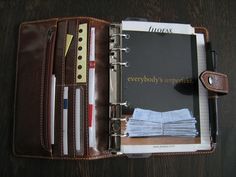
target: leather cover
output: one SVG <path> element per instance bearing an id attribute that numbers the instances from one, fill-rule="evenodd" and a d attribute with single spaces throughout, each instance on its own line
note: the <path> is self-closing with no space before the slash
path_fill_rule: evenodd
<path id="1" fill-rule="evenodd" d="M 27 22 L 20 25 L 19 32 L 16 73 L 15 104 L 15 110 L 13 142 L 13 151 L 16 156 L 45 158 L 56 159 L 94 159 L 120 156 L 112 154 L 108 149 L 109 145 L 109 31 L 108 33 L 110 23 L 102 20 L 86 17 L 71 17 L 69 18 L 57 18 L 46 20 Z M 72 42 L 70 49 L 68 51 L 66 60 L 64 54 L 65 48 L 66 34 L 69 33 L 77 37 L 78 33 L 78 24 L 87 23 L 89 28 L 96 27 L 96 39 L 95 43 L 96 49 L 95 72 L 95 91 L 95 104 L 96 114 L 95 118 L 96 124 L 96 147 L 90 148 L 88 140 L 88 84 L 76 84 L 75 71 L 76 61 L 77 41 Z M 75 148 L 75 92 L 76 88 L 81 88 L 84 104 L 81 113 L 84 117 L 80 134 L 83 134 L 81 151 L 77 152 Z M 201 77 L 207 88 L 212 91 L 227 93 L 228 87 L 225 75 L 217 74 L 213 72 L 204 72 Z M 68 155 L 63 155 L 62 130 L 63 100 L 63 89 L 64 85 L 69 87 L 68 101 L 71 106 L 68 111 L 68 139 L 69 143 L 68 151 Z M 51 83 L 51 76 L 53 72 L 57 78 L 56 87 L 55 110 L 55 143 L 51 146 L 50 133 L 50 107 Z M 196 32 L 204 32 L 206 41 L 208 41 L 208 34 L 206 28 L 196 28 Z M 206 79 L 211 75 L 214 79 L 213 86 L 206 83 Z M 182 154 L 184 153 L 170 153 L 166 155 Z M 209 153 L 207 152 L 196 152 L 199 153 Z M 88 51 L 91 50 L 88 45 Z"/>
<path id="2" fill-rule="evenodd" d="M 109 53 L 109 35 L 108 37 L 109 22 L 97 19 L 86 17 L 72 17 L 70 18 L 57 18 L 46 20 L 28 22 L 20 24 L 19 33 L 17 59 L 16 83 L 15 94 L 15 109 L 14 132 L 13 150 L 15 155 L 19 156 L 48 158 L 55 159 L 78 159 L 103 158 L 111 155 L 108 151 L 108 130 L 109 88 L 109 72 L 109 67 L 108 61 Z M 95 44 L 96 48 L 95 75 L 96 90 L 95 97 L 95 103 L 96 113 L 95 117 L 96 123 L 96 147 L 89 149 L 88 140 L 88 100 L 87 96 L 88 92 L 88 83 L 82 84 L 76 84 L 75 71 L 76 61 L 77 41 L 73 39 L 65 59 L 64 54 L 66 33 L 73 34 L 77 39 L 78 29 L 78 25 L 83 23 L 88 23 L 88 30 L 92 27 L 96 27 L 96 39 Z M 80 131 L 83 136 L 82 151 L 78 152 L 75 149 L 75 89 L 79 87 L 83 91 L 82 96 L 84 100 L 83 110 L 80 113 L 84 115 L 83 126 Z M 68 108 L 68 155 L 63 155 L 62 134 L 63 94 L 63 86 L 69 86 L 68 101 L 68 105 L 73 105 Z M 53 72 L 56 77 L 55 126 L 55 143 L 51 146 L 50 133 L 50 109 L 51 77 Z M 90 50 L 88 45 L 88 51 Z"/>

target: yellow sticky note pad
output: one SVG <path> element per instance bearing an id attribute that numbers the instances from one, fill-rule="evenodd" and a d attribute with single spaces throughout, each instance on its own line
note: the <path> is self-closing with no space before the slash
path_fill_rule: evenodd
<path id="1" fill-rule="evenodd" d="M 65 51 L 64 55 L 66 56 L 69 48 L 71 44 L 73 37 L 73 35 L 69 34 L 67 34 L 66 37 L 66 42 Z"/>

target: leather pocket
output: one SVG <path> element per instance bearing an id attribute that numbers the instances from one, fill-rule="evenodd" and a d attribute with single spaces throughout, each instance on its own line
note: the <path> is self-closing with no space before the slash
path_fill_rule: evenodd
<path id="1" fill-rule="evenodd" d="M 63 156 L 63 139 L 62 141 L 63 133 L 63 92 L 65 84 L 65 54 L 64 56 L 65 51 L 66 37 L 68 23 L 67 20 L 62 20 L 58 22 L 57 38 L 55 50 L 55 54 L 54 71 L 56 79 L 56 88 L 55 109 L 55 124 L 54 128 L 55 136 L 55 141 L 53 147 L 53 156 Z"/>
<path id="2" fill-rule="evenodd" d="M 51 155 L 50 133 L 50 107 L 51 81 L 53 65 L 53 57 L 57 24 L 57 19 L 52 19 L 43 21 L 25 23 L 21 25 L 19 32 L 18 54 L 17 62 L 16 83 L 15 106 L 14 140 L 14 151 L 16 155 L 23 155 L 46 156 Z"/>
<path id="3" fill-rule="evenodd" d="M 51 99 L 51 83 L 52 79 L 53 61 L 53 57 L 56 32 L 55 28 L 52 27 L 48 29 L 46 47 L 45 58 L 43 61 L 42 69 L 41 86 L 41 94 L 42 98 L 41 103 L 41 108 L 42 114 L 40 122 L 40 127 L 41 127 L 40 131 L 42 135 L 41 138 L 41 143 L 44 148 L 51 151 L 50 129 L 50 115 L 51 109 L 50 104 L 52 100 Z"/>
<path id="4" fill-rule="evenodd" d="M 108 147 L 109 141 L 108 143 L 109 126 L 108 122 L 109 116 L 109 59 L 108 61 L 109 53 L 109 40 L 108 33 L 109 25 L 95 20 L 91 20 L 90 23 L 90 28 L 95 28 L 95 47 L 96 45 L 95 52 L 95 95 L 94 99 L 95 99 L 95 127 L 94 126 L 95 132 L 95 142 L 93 147 L 89 147 L 89 156 L 101 156 L 107 153 Z"/>

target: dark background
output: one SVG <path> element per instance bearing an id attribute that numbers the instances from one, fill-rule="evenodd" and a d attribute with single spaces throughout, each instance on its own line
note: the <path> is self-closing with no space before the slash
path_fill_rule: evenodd
<path id="1" fill-rule="evenodd" d="M 175 177 L 173 176 L 186 177 L 199 177 L 203 176 L 210 177 L 225 177 L 236 176 L 236 126 L 235 122 L 236 116 L 235 98 L 236 76 L 235 72 L 236 66 L 236 1 L 232 0 L 180 0 L 176 1 L 164 0 L 133 0 L 129 1 L 109 0 L 88 0 L 84 1 L 76 0 L 33 0 L 27 1 L 19 0 L 15 1 L 9 0 L 0 0 L 0 95 L 0 176 L 3 177 L 19 176 L 23 177 L 34 176 L 53 176 L 57 177 L 64 176 L 75 176 L 124 177 L 128 176 L 133 177 L 158 176 Z M 127 17 L 143 17 L 153 21 L 190 23 L 195 26 L 204 26 L 208 28 L 213 46 L 218 52 L 218 71 L 228 74 L 230 81 L 230 92 L 227 96 L 219 98 L 219 133 L 218 146 L 216 152 L 210 155 L 182 156 L 159 156 L 143 159 L 114 158 L 105 160 L 87 161 L 68 161 L 31 159 L 17 158 L 12 155 L 12 135 L 15 70 L 17 39 L 19 24 L 24 21 L 42 19 L 62 16 L 91 16 L 108 20 L 118 22 Z"/>

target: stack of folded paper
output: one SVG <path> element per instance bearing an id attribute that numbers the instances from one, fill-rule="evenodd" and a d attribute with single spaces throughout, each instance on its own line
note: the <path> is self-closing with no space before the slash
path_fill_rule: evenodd
<path id="1" fill-rule="evenodd" d="M 196 122 L 197 122 L 188 109 L 183 109 L 165 112 L 159 112 L 137 108 L 136 108 L 132 116 L 127 123 L 126 133 L 127 133 L 129 137 L 136 137 L 159 136 L 181 136 L 194 137 L 198 135 L 198 131 L 196 129 Z"/>

